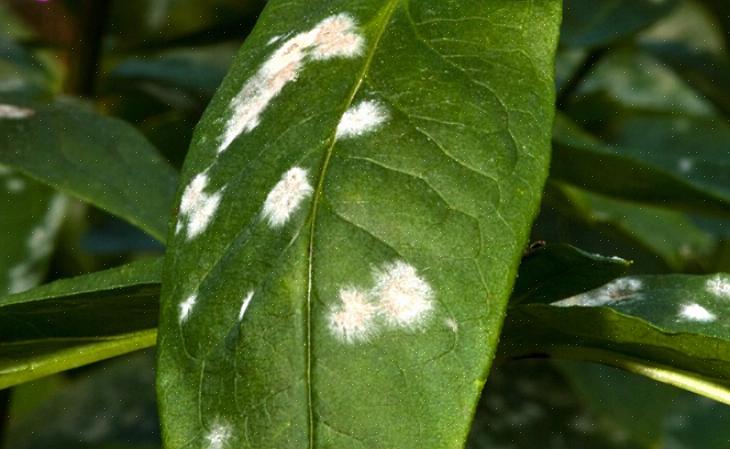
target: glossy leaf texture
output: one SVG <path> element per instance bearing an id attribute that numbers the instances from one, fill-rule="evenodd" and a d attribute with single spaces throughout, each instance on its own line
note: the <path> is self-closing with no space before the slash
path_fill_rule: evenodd
<path id="1" fill-rule="evenodd" d="M 162 259 L 151 259 L 136 262 L 117 268 L 53 282 L 21 293 L 0 298 L 0 389 L 50 374 L 154 345 L 156 334 L 160 274 Z"/>
<path id="2" fill-rule="evenodd" d="M 553 57 L 560 12 L 559 2 L 362 0 L 358 1 L 271 1 L 198 127 L 184 169 L 179 214 L 172 226 L 163 284 L 158 373 L 158 393 L 165 447 L 340 448 L 462 448 L 493 355 L 510 290 L 546 176 L 553 109 Z"/>
<path id="3" fill-rule="evenodd" d="M 4 231 L 0 236 L 0 295 L 22 292 L 39 284 L 45 275 L 49 258 L 53 251 L 57 233 L 64 219 L 67 201 L 66 197 L 4 166 L 0 166 L 0 226 Z"/>
<path id="4" fill-rule="evenodd" d="M 122 218 L 144 230 L 159 240 L 163 240 L 177 182 L 177 174 L 157 153 L 155 148 L 133 127 L 117 119 L 100 115 L 78 105 L 60 102 L 38 107 L 24 107 L 4 104 L 0 109 L 0 163 L 16 169 L 32 178 L 83 200 Z"/>
<path id="5" fill-rule="evenodd" d="M 520 357 L 542 354 L 598 362 L 626 369 L 660 381 L 672 384 L 726 403 L 730 403 L 730 336 L 726 323 L 730 308 L 730 275 L 720 273 L 706 276 L 679 275 L 641 276 L 620 278 L 597 289 L 562 300 L 551 305 L 529 304 L 511 309 L 501 349 L 509 357 Z"/>
<path id="6" fill-rule="evenodd" d="M 726 149 L 722 146 L 730 134 L 730 127 L 718 121 L 702 125 L 685 118 L 682 127 L 662 128 L 650 120 L 642 132 L 643 136 L 639 141 L 630 140 L 629 146 L 624 143 L 609 145 L 584 132 L 563 115 L 558 117 L 554 137 L 554 163 L 551 169 L 551 177 L 597 192 L 639 201 L 678 207 L 696 212 L 726 215 L 730 214 L 730 194 L 727 190 L 727 164 Z M 674 140 L 675 132 L 688 142 L 705 145 L 700 149 Z M 702 135 L 704 130 L 710 135 Z"/>

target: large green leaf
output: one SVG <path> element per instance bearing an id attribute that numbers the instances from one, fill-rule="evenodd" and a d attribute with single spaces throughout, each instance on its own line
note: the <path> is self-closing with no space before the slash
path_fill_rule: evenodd
<path id="1" fill-rule="evenodd" d="M 638 140 L 626 139 L 618 145 L 607 145 L 579 128 L 561 115 L 556 122 L 554 141 L 555 162 L 551 169 L 551 176 L 587 189 L 614 196 L 667 206 L 675 206 L 701 213 L 713 213 L 726 215 L 730 213 L 730 193 L 728 189 L 727 158 L 722 145 L 730 136 L 730 128 L 717 122 L 703 127 L 686 119 L 686 128 L 662 128 L 649 120 L 653 126 L 642 128 L 643 138 Z M 673 140 L 677 133 L 689 142 L 706 144 L 701 150 Z M 703 130 L 711 133 L 705 137 L 700 135 Z"/>
<path id="2" fill-rule="evenodd" d="M 0 246 L 2 250 L 0 260 L 0 296 L 9 293 L 17 293 L 33 287 L 42 281 L 46 271 L 48 260 L 53 250 L 57 232 L 63 220 L 66 208 L 66 198 L 62 195 L 55 193 L 49 188 L 3 166 L 0 167 L 0 227 L 3 231 L 0 235 Z"/>
<path id="3" fill-rule="evenodd" d="M 30 109 L 6 105 L 3 110 L 9 113 L 0 115 L 0 162 L 17 169 L 35 179 L 89 202 L 138 226 L 160 240 L 164 239 L 176 184 L 176 173 L 158 155 L 155 149 L 132 127 L 119 120 L 94 113 L 82 107 L 64 102 Z"/>
<path id="4" fill-rule="evenodd" d="M 542 354 L 600 362 L 619 367 L 711 397 L 730 404 L 730 332 L 725 324 L 730 311 L 730 276 L 725 274 L 706 276 L 673 275 L 620 278 L 598 289 L 556 302 L 552 305 L 531 304 L 514 307 L 511 311 L 501 348 L 506 356 L 517 357 Z"/>
<path id="5" fill-rule="evenodd" d="M 494 351 L 508 296 L 546 174 L 553 98 L 552 62 L 560 13 L 559 2 L 399 0 L 297 1 L 271 1 L 196 131 L 186 165 L 176 232 L 171 237 L 163 283 L 158 385 L 164 440 L 168 448 L 194 447 L 317 448 L 323 447 L 414 448 L 461 448 Z"/>
<path id="6" fill-rule="evenodd" d="M 155 343 L 161 262 L 160 258 L 137 262 L 118 268 L 58 281 L 17 294 L 0 298 L 0 389 L 47 375 L 153 345 Z"/>

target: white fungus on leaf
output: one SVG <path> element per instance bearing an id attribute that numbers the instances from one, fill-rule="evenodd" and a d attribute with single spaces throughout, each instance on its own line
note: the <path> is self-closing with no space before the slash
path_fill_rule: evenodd
<path id="1" fill-rule="evenodd" d="M 353 343 L 366 340 L 375 333 L 376 321 L 378 310 L 377 306 L 373 304 L 367 293 L 352 287 L 341 289 L 339 295 L 339 303 L 330 310 L 328 319 L 330 331 L 340 340 L 349 343 Z"/>
<path id="2" fill-rule="evenodd" d="M 643 286 L 643 282 L 636 278 L 627 277 L 615 280 L 597 289 L 568 298 L 552 303 L 552 305 L 565 307 L 570 306 L 596 307 L 607 305 L 629 299 L 640 299 L 642 296 L 640 291 Z"/>
<path id="3" fill-rule="evenodd" d="M 15 119 L 13 120 L 24 119 L 33 116 L 36 112 L 33 110 L 28 108 L 24 108 L 13 105 L 5 104 L 0 104 L 0 119 Z"/>
<path id="4" fill-rule="evenodd" d="M 222 196 L 222 189 L 214 193 L 210 194 L 205 192 L 209 181 L 206 171 L 195 176 L 188 186 L 184 189 L 180 205 L 180 214 L 179 221 L 175 228 L 177 232 L 186 229 L 188 239 L 192 239 L 201 234 L 207 227 L 214 217 L 220 203 Z"/>
<path id="5" fill-rule="evenodd" d="M 221 424 L 215 424 L 208 432 L 205 437 L 207 445 L 205 449 L 220 449 L 224 448 L 231 436 L 231 430 L 229 426 Z"/>
<path id="6" fill-rule="evenodd" d="M 730 298 L 730 279 L 723 275 L 718 274 L 712 278 L 706 281 L 705 286 L 706 291 L 718 297 L 726 298 Z"/>
<path id="7" fill-rule="evenodd" d="M 268 195 L 264 203 L 262 212 L 263 216 L 268 222 L 271 227 L 275 228 L 280 227 L 285 224 L 306 198 L 312 194 L 313 189 L 308 180 L 308 171 L 296 166 L 284 173 L 280 180 L 273 188 Z"/>
<path id="8" fill-rule="evenodd" d="M 197 302 L 197 294 L 195 293 L 188 296 L 184 301 L 180 303 L 179 308 L 179 316 L 180 322 L 186 321 L 189 317 L 193 309 Z"/>
<path id="9" fill-rule="evenodd" d="M 340 139 L 360 136 L 366 133 L 373 131 L 388 119 L 388 114 L 384 107 L 377 102 L 372 100 L 366 100 L 352 107 L 345 112 L 340 121 L 336 131 L 336 137 Z"/>
<path id="10" fill-rule="evenodd" d="M 283 42 L 263 64 L 259 70 L 246 82 L 231 103 L 232 114 L 227 120 L 217 153 L 224 152 L 239 135 L 250 132 L 260 124 L 261 116 L 273 99 L 279 95 L 286 85 L 296 80 L 307 60 L 327 60 L 333 58 L 352 58 L 361 54 L 364 43 L 363 37 L 356 32 L 356 23 L 348 14 L 338 14 L 324 19 L 311 30 L 297 34 Z M 272 45 L 279 40 L 271 40 Z"/>
<path id="11" fill-rule="evenodd" d="M 377 301 L 380 312 L 386 323 L 392 326 L 413 328 L 421 325 L 434 308 L 433 292 L 429 284 L 419 275 L 413 266 L 402 261 L 397 261 L 385 265 L 374 272 L 375 283 L 372 292 Z"/>
<path id="12" fill-rule="evenodd" d="M 711 312 L 704 307 L 695 303 L 683 305 L 680 311 L 680 317 L 684 319 L 692 321 L 705 322 L 711 322 L 716 320 L 716 316 Z"/>

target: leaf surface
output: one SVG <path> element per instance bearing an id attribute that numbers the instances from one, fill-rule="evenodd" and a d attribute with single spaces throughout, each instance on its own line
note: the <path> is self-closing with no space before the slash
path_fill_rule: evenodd
<path id="1" fill-rule="evenodd" d="M 164 240 L 177 180 L 176 173 L 157 153 L 142 135 L 129 125 L 117 119 L 102 116 L 77 105 L 60 103 L 34 108 L 21 108 L 25 115 L 0 118 L 0 163 L 10 166 L 39 181 L 81 199 L 122 218 L 139 227 L 160 241 Z"/>
<path id="2" fill-rule="evenodd" d="M 163 285 L 158 384 L 165 447 L 320 448 L 462 448 L 495 347 L 508 296 L 546 174 L 554 96 L 552 63 L 559 15 L 559 1 L 361 1 L 271 1 L 197 129 L 185 165 L 176 233 L 171 237 Z"/>
<path id="3" fill-rule="evenodd" d="M 161 259 L 152 259 L 137 262 L 117 268 L 54 282 L 21 293 L 0 298 L 0 389 L 50 374 L 154 345 L 156 333 Z"/>
<path id="4" fill-rule="evenodd" d="M 678 275 L 644 276 L 621 278 L 602 287 L 549 305 L 531 304 L 515 307 L 511 311 L 501 349 L 511 356 L 546 354 L 562 357 L 593 361 L 620 367 L 730 404 L 730 331 L 726 324 L 730 309 L 730 277 L 726 273 L 706 276 Z"/>

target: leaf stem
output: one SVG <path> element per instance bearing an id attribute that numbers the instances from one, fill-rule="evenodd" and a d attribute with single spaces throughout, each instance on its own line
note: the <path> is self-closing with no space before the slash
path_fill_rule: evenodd
<path id="1" fill-rule="evenodd" d="M 70 66 L 67 84 L 67 91 L 72 94 L 90 97 L 94 97 L 96 90 L 96 83 L 100 66 L 103 38 L 106 26 L 110 4 L 110 0 L 84 0 L 81 5 L 79 24 L 74 40 L 74 46 L 71 50 L 69 60 Z"/>

